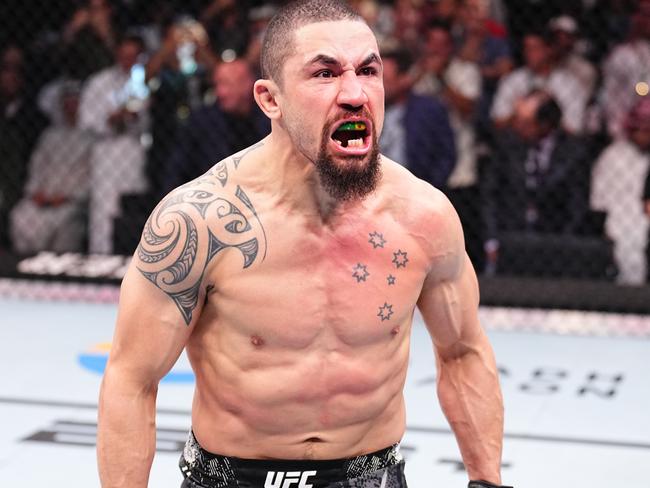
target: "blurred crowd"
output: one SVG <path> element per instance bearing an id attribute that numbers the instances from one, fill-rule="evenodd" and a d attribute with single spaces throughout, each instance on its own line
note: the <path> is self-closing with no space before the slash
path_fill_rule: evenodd
<path id="1" fill-rule="evenodd" d="M 377 34 L 384 65 L 386 112 L 381 151 L 445 192 L 455 206 L 463 222 L 468 253 L 481 274 L 512 273 L 616 280 L 622 284 L 637 285 L 648 281 L 648 239 L 650 225 L 650 0 L 349 0 Z M 252 99 L 263 30 L 282 1 L 188 0 L 72 0 L 57 2 L 6 0 L 0 9 L 0 252 L 29 255 L 39 251 L 132 254 L 149 212 L 164 193 L 205 172 L 217 161 L 256 142 L 268 133 L 271 127 Z"/>

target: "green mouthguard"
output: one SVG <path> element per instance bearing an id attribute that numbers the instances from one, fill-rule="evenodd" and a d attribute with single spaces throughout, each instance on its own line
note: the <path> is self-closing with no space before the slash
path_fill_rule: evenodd
<path id="1" fill-rule="evenodd" d="M 339 131 L 358 131 L 365 130 L 366 128 L 366 124 L 362 122 L 348 122 L 343 124 L 336 130 Z"/>

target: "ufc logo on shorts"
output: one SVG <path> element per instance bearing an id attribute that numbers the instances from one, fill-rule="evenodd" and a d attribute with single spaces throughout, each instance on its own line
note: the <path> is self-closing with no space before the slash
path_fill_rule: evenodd
<path id="1" fill-rule="evenodd" d="M 318 471 L 308 471 L 300 472 L 296 471 L 292 472 L 279 472 L 269 471 L 267 474 L 264 488 L 288 488 L 297 483 L 297 488 L 312 488 L 313 484 L 307 484 L 308 478 L 316 475 Z"/>

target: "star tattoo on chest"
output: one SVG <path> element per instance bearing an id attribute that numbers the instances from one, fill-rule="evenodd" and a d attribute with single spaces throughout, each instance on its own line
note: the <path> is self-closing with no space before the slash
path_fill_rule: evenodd
<path id="1" fill-rule="evenodd" d="M 398 249 L 398 251 L 393 253 L 393 258 L 392 262 L 393 262 L 396 268 L 406 267 L 406 265 L 409 261 L 406 252 L 401 251 L 401 249 Z"/>
<path id="2" fill-rule="evenodd" d="M 392 305 L 385 302 L 383 306 L 379 307 L 379 310 L 377 316 L 380 317 L 382 322 L 388 320 L 390 320 L 390 318 L 393 314 Z"/>
<path id="3" fill-rule="evenodd" d="M 396 281 L 396 277 L 391 274 L 387 278 L 387 282 L 389 286 L 391 286 L 395 285 Z"/>
<path id="4" fill-rule="evenodd" d="M 383 234 L 380 233 L 376 231 L 375 231 L 371 233 L 370 232 L 368 242 L 372 244 L 373 248 L 373 249 L 382 248 L 383 248 L 387 241 L 384 239 Z"/>
<path id="5" fill-rule="evenodd" d="M 357 283 L 364 282 L 365 282 L 367 278 L 370 274 L 367 269 L 367 266 L 360 263 L 359 263 L 353 268 L 353 272 L 352 276 L 356 279 Z"/>

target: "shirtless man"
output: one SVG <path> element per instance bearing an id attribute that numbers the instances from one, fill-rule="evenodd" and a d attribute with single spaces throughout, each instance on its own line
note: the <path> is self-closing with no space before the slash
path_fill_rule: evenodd
<path id="1" fill-rule="evenodd" d="M 364 21 L 341 2 L 310 0 L 286 6 L 269 25 L 262 53 L 263 78 L 255 83 L 254 98 L 272 122 L 272 133 L 256 145 L 221 162 L 203 176 L 169 193 L 152 213 L 123 284 L 114 342 L 100 394 L 98 449 L 100 475 L 104 488 L 145 488 L 155 449 L 155 404 L 158 381 L 169 371 L 185 346 L 196 377 L 191 433 L 180 462 L 186 488 L 239 486 L 266 487 L 406 487 L 398 444 L 405 430 L 405 405 L 403 396 L 414 307 L 418 306 L 429 330 L 438 363 L 438 397 L 458 441 L 465 465 L 473 487 L 499 485 L 504 412 L 493 352 L 477 319 L 478 291 L 476 276 L 465 252 L 460 222 L 452 206 L 441 193 L 380 154 L 377 143 L 382 128 L 384 105 L 382 65 L 375 37 Z"/>

